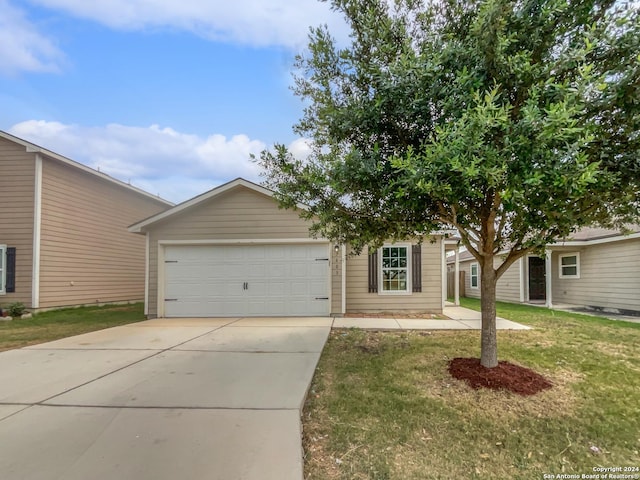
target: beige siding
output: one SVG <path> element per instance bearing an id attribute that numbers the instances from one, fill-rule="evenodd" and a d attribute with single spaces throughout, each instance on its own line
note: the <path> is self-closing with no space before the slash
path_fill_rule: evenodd
<path id="1" fill-rule="evenodd" d="M 143 300 L 144 296 L 145 262 L 145 237 L 129 233 L 126 228 L 135 222 L 166 209 L 167 205 L 152 198 L 52 159 L 43 156 L 40 282 L 40 308 L 47 308 L 73 305 Z"/>
<path id="2" fill-rule="evenodd" d="M 518 303 L 520 302 L 520 262 L 519 260 L 510 266 L 497 282 L 496 291 L 496 296 L 498 300 L 502 301 Z M 494 261 L 495 268 L 498 268 L 502 264 L 503 260 L 499 259 Z"/>
<path id="3" fill-rule="evenodd" d="M 466 261 L 461 261 L 459 265 L 459 270 L 465 272 L 464 279 L 465 277 L 465 291 L 466 297 L 476 298 L 480 298 L 480 277 L 478 277 L 478 288 L 471 288 L 471 263 L 478 263 L 474 260 L 468 260 Z"/>
<path id="4" fill-rule="evenodd" d="M 520 303 L 520 261 L 516 261 L 513 265 L 510 266 L 497 282 L 496 291 L 496 299 L 500 301 Z M 471 288 L 471 264 L 476 263 L 476 260 L 468 260 L 460 263 L 460 270 L 465 272 L 465 291 L 467 297 L 476 298 L 480 298 L 481 286 L 481 276 L 480 267 L 478 270 L 478 288 Z M 494 260 L 494 268 L 498 268 L 501 264 L 503 260 L 499 258 Z"/>
<path id="5" fill-rule="evenodd" d="M 589 306 L 640 311 L 640 239 L 630 239 L 620 241 L 594 245 L 562 252 L 554 251 L 552 259 L 552 279 L 553 302 L 558 304 L 562 303 Z M 580 278 L 559 278 L 559 254 L 580 252 Z"/>
<path id="6" fill-rule="evenodd" d="M 157 316 L 158 288 L 158 242 L 165 240 L 175 241 L 222 240 L 248 240 L 309 239 L 309 224 L 299 217 L 297 212 L 289 210 L 279 209 L 277 204 L 273 199 L 245 187 L 239 186 L 216 196 L 174 216 L 149 227 L 150 243 L 150 268 L 148 316 Z M 339 271 L 332 266 L 333 276 L 339 275 Z M 335 297 L 332 302 L 332 309 L 336 305 Z M 335 254 L 331 257 L 335 262 Z"/>
<path id="7" fill-rule="evenodd" d="M 35 161 L 35 154 L 26 152 L 25 147 L 19 145 L 0 137 L 0 243 L 16 249 L 16 292 L 0 295 L 0 304 L 5 306 L 14 302 L 23 302 L 27 307 L 31 307 L 34 209 Z"/>
<path id="8" fill-rule="evenodd" d="M 422 245 L 422 292 L 408 295 L 382 295 L 378 293 L 368 293 L 368 257 L 366 251 L 358 256 L 348 256 L 346 267 L 347 300 L 346 304 L 347 312 L 379 312 L 390 311 L 423 312 L 427 311 L 438 313 L 442 312 L 442 261 L 441 238 L 438 236 L 434 244 L 426 240 Z"/>

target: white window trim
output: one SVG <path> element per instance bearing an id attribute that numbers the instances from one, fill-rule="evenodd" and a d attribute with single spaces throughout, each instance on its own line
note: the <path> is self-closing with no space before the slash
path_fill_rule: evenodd
<path id="1" fill-rule="evenodd" d="M 411 243 L 395 243 L 393 244 L 384 244 L 378 251 L 378 286 L 379 284 L 378 295 L 405 296 L 413 294 L 412 287 L 412 247 Z M 391 247 L 402 247 L 406 248 L 407 254 L 407 289 L 403 291 L 384 291 L 383 272 L 383 248 L 389 248 Z"/>
<path id="2" fill-rule="evenodd" d="M 6 280 L 7 260 L 6 256 L 7 246 L 5 245 L 0 245 L 0 263 L 1 267 L 0 274 L 0 295 L 6 295 Z"/>
<path id="3" fill-rule="evenodd" d="M 480 284 L 480 270 L 478 261 L 477 262 L 471 263 L 470 267 L 469 276 L 469 280 L 470 288 L 474 289 L 478 289 Z M 473 273 L 473 269 L 474 265 L 476 268 L 476 284 L 477 285 L 473 286 L 473 282 L 472 280 L 474 276 Z"/>
<path id="4" fill-rule="evenodd" d="M 559 254 L 558 264 L 559 272 L 559 278 L 576 279 L 580 278 L 580 252 L 571 252 L 569 253 Z M 567 275 L 563 274 L 563 270 L 562 259 L 566 257 L 573 257 L 574 255 L 576 258 L 576 265 L 575 263 L 576 271 L 576 275 Z M 575 265 L 564 265 L 564 267 L 571 267 Z"/>

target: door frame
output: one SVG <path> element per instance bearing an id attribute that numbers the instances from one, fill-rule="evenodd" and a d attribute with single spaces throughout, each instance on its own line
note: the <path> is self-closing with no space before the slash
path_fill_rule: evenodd
<path id="1" fill-rule="evenodd" d="M 546 262 L 546 258 L 536 255 L 528 255 L 526 264 L 527 272 L 527 302 L 533 302 L 546 301 L 546 291 L 547 279 Z M 544 286 L 542 296 L 542 298 L 531 299 L 531 282 L 532 278 L 531 271 L 531 259 L 540 259 L 543 269 L 542 282 L 543 280 Z"/>

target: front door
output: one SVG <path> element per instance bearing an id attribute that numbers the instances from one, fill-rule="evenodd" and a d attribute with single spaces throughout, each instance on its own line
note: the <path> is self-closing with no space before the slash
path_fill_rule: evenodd
<path id="1" fill-rule="evenodd" d="M 528 257 L 529 283 L 529 300 L 546 300 L 546 289 L 545 266 L 545 259 L 538 257 Z"/>

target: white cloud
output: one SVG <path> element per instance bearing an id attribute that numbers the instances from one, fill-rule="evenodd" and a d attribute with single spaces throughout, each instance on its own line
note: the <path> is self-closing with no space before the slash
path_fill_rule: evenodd
<path id="1" fill-rule="evenodd" d="M 312 150 L 311 141 L 305 138 L 295 139 L 289 146 L 288 149 L 294 157 L 298 158 L 302 160 L 306 160 L 310 155 Z"/>
<path id="2" fill-rule="evenodd" d="M 233 1 L 209 0 L 32 0 L 33 3 L 67 12 L 75 16 L 92 20 L 116 29 L 137 30 L 149 28 L 168 27 L 192 32 L 209 39 L 255 46 L 279 45 L 298 49 L 306 43 L 309 26 L 317 26 L 325 23 L 331 26 L 332 33 L 342 39 L 346 38 L 346 26 L 340 15 L 332 11 L 327 3 L 316 0 L 237 0 Z"/>
<path id="3" fill-rule="evenodd" d="M 175 202 L 183 201 L 233 179 L 240 177 L 256 182 L 260 182 L 260 167 L 249 159 L 251 154 L 257 155 L 268 146 L 263 142 L 240 134 L 230 138 L 217 134 L 206 137 L 178 132 L 170 128 L 162 128 L 156 125 L 141 127 L 112 124 L 102 127 L 88 127 L 44 121 L 31 120 L 16 124 L 8 130 L 12 134 L 106 173 L 114 177 Z M 304 158 L 309 147 L 304 140 L 296 140 L 290 145 L 291 152 Z"/>
<path id="4" fill-rule="evenodd" d="M 41 72 L 58 72 L 60 61 L 64 60 L 64 56 L 51 40 L 37 31 L 36 27 L 27 19 L 22 11 L 9 4 L 8 0 L 0 0 L 0 74 L 15 74 L 22 71 Z"/>

